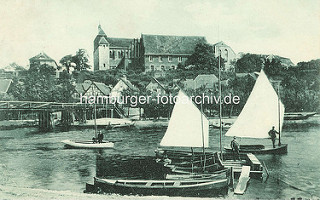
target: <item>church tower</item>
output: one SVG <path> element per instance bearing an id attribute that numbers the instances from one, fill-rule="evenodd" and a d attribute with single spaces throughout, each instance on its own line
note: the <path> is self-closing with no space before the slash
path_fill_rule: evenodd
<path id="1" fill-rule="evenodd" d="M 106 70 L 110 69 L 110 65 L 109 60 L 110 56 L 109 49 L 109 43 L 107 40 L 107 36 L 101 27 L 101 26 L 99 23 L 98 30 L 98 34 L 95 39 L 94 42 L 94 71 L 101 70 Z"/>

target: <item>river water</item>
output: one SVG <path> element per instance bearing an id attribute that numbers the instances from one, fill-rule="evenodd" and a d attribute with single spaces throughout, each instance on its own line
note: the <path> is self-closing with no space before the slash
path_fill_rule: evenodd
<path id="1" fill-rule="evenodd" d="M 8 130 L 0 130 L 0 184 L 5 186 L 24 187 L 63 191 L 83 192 L 86 183 L 92 183 L 94 176 L 124 177 L 137 178 L 158 178 L 152 164 L 152 157 L 156 148 L 164 134 L 165 129 L 140 130 L 135 129 L 104 131 L 106 139 L 119 140 L 115 145 L 115 149 L 97 150 L 65 149 L 61 141 L 65 139 L 91 139 L 94 133 L 92 129 L 87 129 L 63 131 L 56 130 L 48 133 L 39 132 L 36 128 L 19 128 Z M 270 174 L 268 179 L 259 180 L 251 179 L 245 195 L 235 196 L 231 191 L 225 196 L 219 196 L 215 198 L 228 199 L 232 198 L 243 199 L 267 199 L 314 198 L 320 198 L 320 116 L 315 116 L 307 120 L 294 123 L 286 123 L 283 129 L 281 141 L 288 144 L 288 153 L 284 155 L 256 155 L 259 159 L 265 163 Z M 210 144 L 213 151 L 219 150 L 219 129 L 210 129 Z M 232 138 L 223 137 L 223 145 L 228 145 Z M 261 142 L 271 146 L 271 140 L 264 140 Z M 242 139 L 240 144 L 248 141 Z"/>

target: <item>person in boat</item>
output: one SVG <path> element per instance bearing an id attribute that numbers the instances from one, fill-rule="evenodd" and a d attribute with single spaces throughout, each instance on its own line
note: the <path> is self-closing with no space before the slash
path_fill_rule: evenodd
<path id="1" fill-rule="evenodd" d="M 278 134 L 280 133 L 276 131 L 274 125 L 272 128 L 268 133 L 271 138 L 273 146 L 274 149 L 275 147 L 276 134 Z"/>
<path id="2" fill-rule="evenodd" d="M 98 143 L 102 143 L 102 141 L 104 137 L 104 135 L 100 132 L 102 131 L 99 131 L 98 136 Z"/>
<path id="3" fill-rule="evenodd" d="M 231 146 L 232 151 L 234 159 L 234 160 L 238 160 L 236 159 L 240 160 L 240 157 L 239 152 L 240 146 L 238 142 L 236 140 L 236 136 L 234 136 L 232 141 L 231 142 L 230 146 Z"/>

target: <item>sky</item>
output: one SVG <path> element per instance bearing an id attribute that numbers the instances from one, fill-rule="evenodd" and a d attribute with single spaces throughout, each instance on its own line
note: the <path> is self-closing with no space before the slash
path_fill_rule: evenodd
<path id="1" fill-rule="evenodd" d="M 320 0 L 196 0 L 106 0 L 40 0 L 0 0 L 0 69 L 13 62 L 26 67 L 30 58 L 43 51 L 58 62 L 64 55 L 73 54 L 80 48 L 86 49 L 93 64 L 93 41 L 98 32 L 99 22 L 108 37 L 138 38 L 143 34 L 152 34 L 198 36 L 205 36 L 208 42 L 213 44 L 220 41 L 224 41 L 228 45 L 236 52 L 278 55 L 289 58 L 295 63 L 320 58 Z"/>

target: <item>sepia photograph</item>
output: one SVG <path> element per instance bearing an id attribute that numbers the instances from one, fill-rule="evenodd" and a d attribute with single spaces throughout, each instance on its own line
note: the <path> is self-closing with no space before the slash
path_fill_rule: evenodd
<path id="1" fill-rule="evenodd" d="M 0 199 L 13 200 L 59 200 L 152 199 L 156 200 L 211 199 L 320 199 L 320 0 L 142 0 L 0 0 L 0 113 Z"/>

